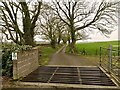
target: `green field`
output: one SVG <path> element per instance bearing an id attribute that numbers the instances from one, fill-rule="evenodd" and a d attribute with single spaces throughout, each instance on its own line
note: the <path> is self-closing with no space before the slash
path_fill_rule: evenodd
<path id="1" fill-rule="evenodd" d="M 78 51 L 78 54 L 82 54 L 91 55 L 99 55 L 100 51 L 99 53 L 100 50 L 100 47 L 108 48 L 110 46 L 108 45 L 118 46 L 118 41 L 110 41 L 106 42 L 97 42 L 83 43 L 78 43 L 77 42 L 76 47 Z M 114 47 L 114 49 L 118 49 L 116 48 Z"/>

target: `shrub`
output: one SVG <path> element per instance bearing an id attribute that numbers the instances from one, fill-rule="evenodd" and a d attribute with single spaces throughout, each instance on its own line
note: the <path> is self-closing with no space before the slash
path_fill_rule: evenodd
<path id="1" fill-rule="evenodd" d="M 12 57 L 12 52 L 17 52 L 26 50 L 30 50 L 32 47 L 28 45 L 20 45 L 22 46 L 18 45 L 8 44 L 4 44 L 2 47 L 3 52 L 2 50 L 3 54 L 2 55 L 2 75 L 6 75 L 7 76 L 12 77 L 13 71 L 12 72 L 13 68 Z"/>
<path id="2" fill-rule="evenodd" d="M 2 73 L 3 75 L 12 76 L 12 64 L 13 66 L 12 61 L 12 54 L 11 56 L 12 51 L 9 49 L 3 49 L 2 62 Z"/>

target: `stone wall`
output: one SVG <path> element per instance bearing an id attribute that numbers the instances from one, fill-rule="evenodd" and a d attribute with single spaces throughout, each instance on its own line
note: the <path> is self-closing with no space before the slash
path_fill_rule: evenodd
<path id="1" fill-rule="evenodd" d="M 38 58 L 38 49 L 36 48 L 34 48 L 31 50 L 21 52 L 17 52 L 17 60 L 13 60 L 13 79 L 18 79 L 22 77 L 24 77 L 29 74 L 33 71 L 37 69 L 39 67 Z"/>

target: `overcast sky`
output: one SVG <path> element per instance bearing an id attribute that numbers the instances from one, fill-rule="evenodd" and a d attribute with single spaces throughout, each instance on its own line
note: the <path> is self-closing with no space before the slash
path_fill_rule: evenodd
<path id="1" fill-rule="evenodd" d="M 116 26 L 116 30 L 111 33 L 111 35 L 109 35 L 109 38 L 105 37 L 106 36 L 99 34 L 101 33 L 95 32 L 90 34 L 91 39 L 87 40 L 90 41 L 105 41 L 118 40 L 118 33 L 119 35 L 118 31 L 118 27 L 120 27 L 120 26 Z M 38 37 L 35 37 L 36 41 L 41 41 L 40 36 L 36 36 Z M 52 0 L 42 0 L 45 1 L 50 2 Z M 119 21 L 120 21 L 119 19 L 118 21 Z M 120 22 L 119 22 L 117 23 L 120 23 Z M 119 30 L 119 32 L 120 32 L 120 31 Z"/>
<path id="2" fill-rule="evenodd" d="M 105 36 L 98 32 L 95 32 L 90 34 L 90 37 L 92 38 L 86 41 L 112 41 L 112 40 L 118 40 L 118 26 L 117 25 L 115 26 L 115 31 L 112 32 L 111 35 L 108 35 L 109 36 L 109 38 L 104 36 Z M 47 2 L 51 2 L 51 0 L 45 0 L 45 1 L 47 1 Z M 91 1 L 94 1 L 94 0 L 91 0 Z M 111 1 L 114 1 L 114 0 L 111 0 Z M 39 40 L 39 38 L 36 39 Z M 117 22 L 120 23 L 120 22 Z M 43 0 L 44 1 L 44 0 Z M 89 0 L 90 1 L 90 0 Z M 120 21 L 120 20 L 119 20 Z M 113 27 L 114 28 L 114 27 Z"/>
<path id="3" fill-rule="evenodd" d="M 118 40 L 118 30 L 116 30 L 112 32 L 110 36 L 109 34 L 109 38 L 108 38 L 103 35 L 101 35 L 101 34 L 96 32 L 95 34 L 91 34 L 91 38 L 93 38 L 90 40 L 97 41 L 105 41 Z"/>

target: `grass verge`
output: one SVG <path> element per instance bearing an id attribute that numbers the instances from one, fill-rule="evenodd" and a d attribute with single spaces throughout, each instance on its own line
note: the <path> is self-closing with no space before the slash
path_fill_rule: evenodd
<path id="1" fill-rule="evenodd" d="M 49 61 L 50 56 L 62 47 L 62 45 L 57 46 L 55 49 L 51 48 L 51 46 L 49 45 L 45 46 L 39 46 L 39 64 L 42 66 L 47 65 Z"/>

